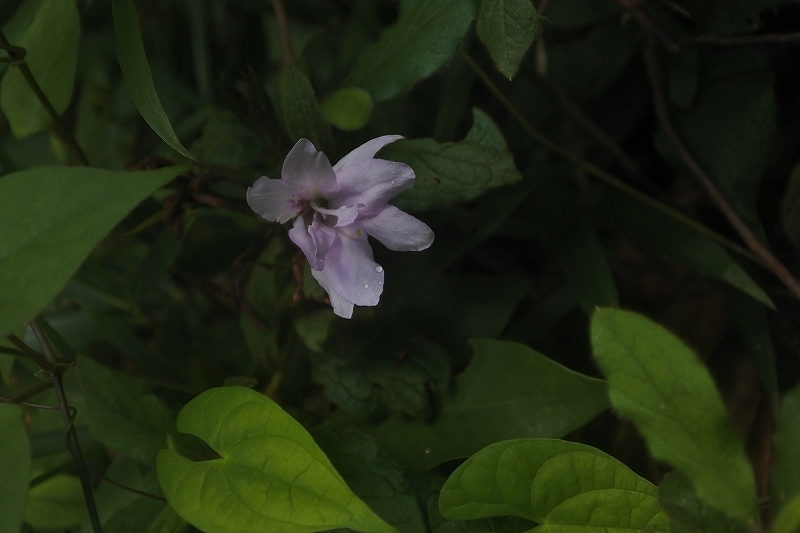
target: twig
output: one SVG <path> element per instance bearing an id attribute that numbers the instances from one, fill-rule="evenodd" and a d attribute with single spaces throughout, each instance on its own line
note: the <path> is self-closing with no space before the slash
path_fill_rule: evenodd
<path id="1" fill-rule="evenodd" d="M 52 406 L 45 406 L 26 402 L 27 399 L 31 398 L 52 387 L 52 381 L 44 381 L 26 390 L 12 398 L 0 397 L 0 400 L 15 404 L 45 409 L 52 409 Z"/>
<path id="2" fill-rule="evenodd" d="M 102 533 L 99 517 L 93 496 L 87 468 L 80 448 L 80 444 L 75 431 L 61 376 L 55 369 L 57 361 L 51 345 L 40 325 L 35 318 L 28 323 L 37 339 L 44 355 L 51 368 L 49 372 L 58 403 L 67 432 L 67 446 L 76 463 L 78 474 L 80 479 L 90 521 L 94 533 Z"/>
<path id="3" fill-rule="evenodd" d="M 292 62 L 294 57 L 291 40 L 291 36 L 284 7 L 282 1 L 283 0 L 272 0 L 272 4 L 278 27 L 281 40 L 284 63 L 288 64 Z"/>
<path id="4" fill-rule="evenodd" d="M 682 45 L 701 45 L 724 46 L 739 46 L 761 44 L 788 43 L 795 42 L 800 42 L 800 32 L 794 33 L 755 35 L 731 37 L 723 37 L 711 35 L 702 35 L 679 38 L 678 43 Z"/>
<path id="5" fill-rule="evenodd" d="M 459 52 L 465 60 L 499 101 L 529 134 L 552 151 L 579 167 L 589 174 L 611 186 L 643 202 L 690 227 L 700 233 L 717 242 L 726 248 L 759 264 L 763 264 L 762 258 L 694 220 L 683 213 L 666 205 L 623 182 L 607 172 L 579 158 L 556 144 L 541 133 L 518 111 L 486 73 L 462 47 Z"/>
<path id="6" fill-rule="evenodd" d="M 68 150 L 81 166 L 89 166 L 88 160 L 84 153 L 78 144 L 74 136 L 66 126 L 62 119 L 42 90 L 24 59 L 25 53 L 24 49 L 11 45 L 6 38 L 1 29 L 0 32 L 0 48 L 5 49 L 9 56 L 8 61 L 11 66 L 19 68 L 20 72 L 35 95 L 52 120 L 52 126 L 55 133 L 64 144 Z"/>
<path id="7" fill-rule="evenodd" d="M 655 112 L 664 131 L 669 141 L 691 173 L 695 176 L 704 188 L 711 199 L 717 206 L 753 253 L 760 257 L 763 263 L 778 277 L 794 296 L 800 299 L 800 285 L 785 266 L 758 238 L 745 222 L 694 157 L 673 126 L 670 119 L 667 105 L 661 85 L 661 76 L 659 66 L 657 61 L 655 40 L 650 37 L 646 51 L 646 62 L 653 96 Z"/>

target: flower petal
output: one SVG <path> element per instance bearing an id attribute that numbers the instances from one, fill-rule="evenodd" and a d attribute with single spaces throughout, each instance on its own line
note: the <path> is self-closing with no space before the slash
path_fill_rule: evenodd
<path id="1" fill-rule="evenodd" d="M 337 217 L 337 221 L 334 227 L 345 226 L 352 224 L 358 216 L 358 209 L 356 205 L 348 206 L 344 205 L 335 209 L 328 209 L 320 207 L 312 203 L 311 206 L 315 211 L 323 215 L 329 215 Z"/>
<path id="2" fill-rule="evenodd" d="M 298 217 L 293 227 L 288 232 L 289 237 L 303 252 L 309 262 L 312 270 L 320 271 L 324 268 L 325 260 L 327 254 L 334 241 L 338 236 L 335 230 L 320 223 L 318 216 L 313 216 L 310 225 L 302 217 Z"/>
<path id="3" fill-rule="evenodd" d="M 414 186 L 415 174 L 412 168 L 406 164 L 379 159 L 368 159 L 349 166 L 336 174 L 339 187 L 339 195 L 331 201 L 331 207 L 337 207 L 341 205 L 356 205 L 360 207 L 360 213 L 367 215 L 375 215 L 386 205 L 389 200 L 401 192 Z"/>
<path id="4" fill-rule="evenodd" d="M 361 306 L 373 306 L 377 305 L 383 289 L 384 275 L 383 268 L 376 264 L 373 259 L 373 254 L 365 233 L 359 231 L 361 237 L 353 238 L 347 237 L 341 234 L 332 244 L 326 256 L 323 272 L 332 290 L 351 303 Z"/>
<path id="5" fill-rule="evenodd" d="M 386 145 L 403 138 L 401 135 L 386 135 L 371 140 L 354 149 L 335 164 L 333 168 L 337 172 L 351 165 L 360 161 L 373 158 L 378 151 Z"/>
<path id="6" fill-rule="evenodd" d="M 298 215 L 303 209 L 299 190 L 293 185 L 282 180 L 274 180 L 264 176 L 254 182 L 253 186 L 249 187 L 246 194 L 248 206 L 259 215 L 267 220 L 283 223 Z"/>
<path id="7" fill-rule="evenodd" d="M 388 205 L 374 217 L 359 219 L 358 224 L 363 229 L 371 236 L 375 238 L 391 250 L 400 251 L 419 251 L 428 248 L 434 240 L 434 234 L 430 227 L 416 218 L 391 205 Z"/>
<path id="8" fill-rule="evenodd" d="M 281 173 L 281 179 L 307 191 L 305 198 L 308 199 L 319 194 L 325 195 L 333 193 L 336 189 L 336 176 L 326 155 L 317 150 L 308 139 L 302 138 L 295 145 L 287 155 L 284 161 Z"/>
<path id="9" fill-rule="evenodd" d="M 343 318 L 350 319 L 352 316 L 354 305 L 345 299 L 330 288 L 330 285 L 324 273 L 320 271 L 311 270 L 312 275 L 319 283 L 328 295 L 335 314 Z"/>

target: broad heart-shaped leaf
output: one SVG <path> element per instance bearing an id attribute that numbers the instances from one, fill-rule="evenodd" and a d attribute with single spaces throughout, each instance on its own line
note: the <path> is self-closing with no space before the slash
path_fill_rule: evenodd
<path id="1" fill-rule="evenodd" d="M 71 100 L 76 71 L 80 30 L 79 14 L 75 0 L 42 0 L 39 5 L 30 24 L 17 41 L 10 44 L 26 49 L 25 61 L 35 79 L 57 113 L 63 113 Z M 23 137 L 45 129 L 52 119 L 43 107 L 18 68 L 9 68 L 0 83 L 0 104 L 15 137 Z"/>
<path id="2" fill-rule="evenodd" d="M 95 438 L 111 449 L 124 451 L 147 463 L 153 463 L 158 452 L 166 446 L 167 433 L 173 430 L 174 416 L 171 411 L 146 389 L 131 378 L 107 369 L 85 357 L 79 357 L 77 361 L 78 376 L 85 399 L 85 409 L 91 431 Z"/>
<path id="3" fill-rule="evenodd" d="M 493 444 L 477 452 L 454 471 L 442 488 L 438 504 L 442 515 L 453 520 L 475 519 L 496 516 L 517 516 L 542 524 L 541 531 L 576 533 L 592 531 L 636 532 L 641 531 L 669 532 L 668 520 L 659 507 L 656 487 L 638 476 L 617 460 L 602 452 L 587 445 L 552 439 L 514 439 Z"/>
<path id="4" fill-rule="evenodd" d="M 0 284 L 5 289 L 0 302 L 0 336 L 4 336 L 38 313 L 62 288 L 97 243 L 142 200 L 184 171 L 184 167 L 168 167 L 153 171 L 119 172 L 90 168 L 41 166 L 6 175 L 0 181 L 0 194 L 3 204 L 0 214 Z"/>
<path id="5" fill-rule="evenodd" d="M 133 0 L 112 0 L 112 7 L 117 47 L 117 54 L 120 67 L 134 103 L 144 119 L 166 144 L 185 157 L 196 160 L 178 139 L 155 89 L 149 64 L 145 52 L 138 19 Z"/>
<path id="6" fill-rule="evenodd" d="M 543 19 L 536 12 L 530 0 L 481 0 L 477 20 L 477 34 L 488 50 L 495 64 L 502 74 L 510 80 L 514 77 L 531 44 L 540 31 Z"/>
<path id="7" fill-rule="evenodd" d="M 31 462 L 31 451 L 27 434 L 22 422 L 22 412 L 19 406 L 5 403 L 0 403 L 0 465 L 0 473 L 2 473 L 2 483 L 0 483 L 0 533 L 17 533 L 20 528 L 24 514 L 30 478 Z"/>
<path id="8" fill-rule="evenodd" d="M 483 111 L 473 108 L 474 123 L 463 141 L 439 143 L 430 138 L 396 141 L 379 152 L 379 157 L 408 164 L 414 169 L 416 176 L 415 186 L 399 195 L 393 202 L 398 207 L 407 211 L 422 211 L 436 209 L 472 199 L 490 189 L 519 181 L 522 177 L 514 164 L 513 158 L 499 129 Z"/>
<path id="9" fill-rule="evenodd" d="M 157 464 L 159 481 L 170 504 L 183 519 L 206 533 L 307 533 L 345 527 L 364 533 L 398 533 L 395 529 L 382 520 L 354 495 L 306 430 L 267 397 L 245 387 L 223 387 L 206 391 L 185 405 L 178 417 L 177 430 L 202 438 L 220 455 L 220 459 L 194 463 L 170 449 L 159 453 Z"/>
<path id="10" fill-rule="evenodd" d="M 367 430 L 379 443 L 384 451 L 404 465 L 419 470 L 429 469 L 447 460 L 466 457 L 490 443 L 517 437 L 560 437 L 588 422 L 608 407 L 605 382 L 587 377 L 567 369 L 526 346 L 514 342 L 480 339 L 471 341 L 475 351 L 474 358 L 465 372 L 456 379 L 452 388 L 455 394 L 443 397 L 439 417 L 433 423 L 407 422 L 394 417 Z"/>
<path id="11" fill-rule="evenodd" d="M 800 385 L 785 395 L 778 417 L 778 428 L 773 438 L 776 452 L 776 457 L 773 468 L 771 484 L 773 503 L 776 512 L 780 510 L 788 501 L 800 494 Z"/>
<path id="12" fill-rule="evenodd" d="M 653 456 L 675 467 L 692 481 L 699 498 L 724 512 L 738 516 L 754 518 L 756 501 L 753 471 L 708 370 L 696 356 L 683 342 L 661 326 L 638 314 L 618 309 L 597 308 L 591 324 L 591 339 L 595 358 L 608 380 L 609 394 L 613 406 L 620 415 L 632 420 L 644 437 Z"/>
<path id="13" fill-rule="evenodd" d="M 748 522 L 740 517 L 730 516 L 698 499 L 690 480 L 678 472 L 671 472 L 665 476 L 659 487 L 658 496 L 662 509 L 670 519 L 670 533 L 747 533 L 750 529 Z"/>
<path id="14" fill-rule="evenodd" d="M 359 130 L 367 124 L 372 113 L 373 103 L 371 96 L 367 91 L 357 88 L 345 88 L 337 91 L 325 99 L 321 104 L 321 110 L 328 122 L 341 130 L 350 131 Z"/>
<path id="15" fill-rule="evenodd" d="M 344 83 L 343 87 L 359 87 L 368 91 L 376 101 L 389 99 L 409 89 L 418 81 L 431 75 L 449 60 L 460 44 L 475 15 L 475 7 L 472 0 L 405 0 L 400 6 L 400 13 L 396 24 L 382 33 L 378 41 L 367 48 Z"/>
<path id="16" fill-rule="evenodd" d="M 280 73 L 279 92 L 283 116 L 293 142 L 305 137 L 311 141 L 318 150 L 325 152 L 330 152 L 332 148 L 332 139 L 329 126 L 321 110 L 310 82 L 306 76 L 294 63 L 285 65 Z"/>

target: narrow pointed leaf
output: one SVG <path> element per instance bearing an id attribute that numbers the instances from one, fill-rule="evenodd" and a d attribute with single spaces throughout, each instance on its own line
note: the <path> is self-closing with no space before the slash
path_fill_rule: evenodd
<path id="1" fill-rule="evenodd" d="M 145 53 L 138 19 L 133 0 L 112 0 L 112 6 L 117 45 L 117 55 L 123 75 L 135 105 L 144 119 L 166 144 L 185 157 L 196 160 L 178 139 L 155 89 L 149 64 Z"/>
<path id="2" fill-rule="evenodd" d="M 0 335 L 4 336 L 34 316 L 59 292 L 97 243 L 142 200 L 184 171 L 184 167 L 168 167 L 154 171 L 118 172 L 90 168 L 41 166 L 6 175 L 0 181 L 0 196 L 4 201 L 0 216 L 0 264 L 0 285 L 6 289 L 0 301 Z"/>
<path id="3" fill-rule="evenodd" d="M 0 484 L 0 533 L 17 533 L 20 529 L 25 510 L 31 467 L 31 452 L 28 437 L 22 419 L 22 411 L 18 406 L 5 403 L 0 403 L 0 465 L 3 480 Z"/>
<path id="4" fill-rule="evenodd" d="M 544 531 L 571 533 L 594 531 L 634 532 L 643 530 L 657 532 L 669 531 L 668 520 L 659 507 L 656 487 L 635 474 L 619 461 L 596 449 L 582 444 L 550 439 L 513 439 L 488 446 L 471 457 L 449 477 L 440 494 L 439 507 L 443 516 L 452 520 L 466 520 L 500 516 L 517 516 L 541 524 Z"/>
<path id="5" fill-rule="evenodd" d="M 179 431 L 200 437 L 220 455 L 219 459 L 194 463 L 170 449 L 159 453 L 157 465 L 159 481 L 170 504 L 182 518 L 202 531 L 221 533 L 308 533 L 346 527 L 364 533 L 398 533 L 395 529 L 382 520 L 354 495 L 306 430 L 267 397 L 245 387 L 224 387 L 206 391 L 188 403 L 180 412 L 177 425 Z"/>
<path id="6" fill-rule="evenodd" d="M 638 314 L 617 309 L 598 308 L 592 320 L 591 333 L 594 356 L 607 378 L 612 405 L 621 416 L 631 419 L 644 437 L 653 456 L 672 465 L 691 480 L 699 498 L 722 511 L 733 515 L 754 518 L 756 501 L 753 471 L 708 370 L 691 350 L 683 342 L 661 326 Z"/>

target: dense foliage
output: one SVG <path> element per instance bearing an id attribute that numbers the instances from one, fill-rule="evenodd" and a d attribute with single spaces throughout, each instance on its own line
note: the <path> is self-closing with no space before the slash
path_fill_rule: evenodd
<path id="1" fill-rule="evenodd" d="M 700 532 L 800 532 L 800 283 L 800 57 L 800 2 L 775 0 L 186 0 L 11 0 L 0 3 L 0 405 L 0 533 L 66 531 L 88 533 L 308 533 L 346 528 L 363 533 Z"/>

